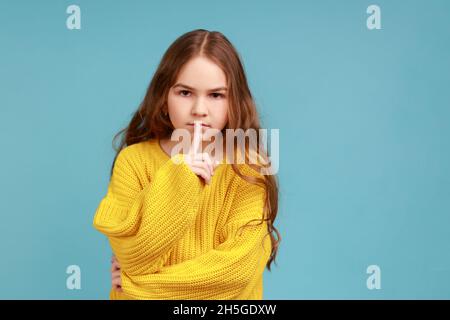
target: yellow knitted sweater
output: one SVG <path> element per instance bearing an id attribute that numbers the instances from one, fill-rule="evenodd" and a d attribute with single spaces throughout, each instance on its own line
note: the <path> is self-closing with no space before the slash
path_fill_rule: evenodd
<path id="1" fill-rule="evenodd" d="M 117 157 L 106 195 L 101 201 L 95 213 L 93 224 L 96 229 L 108 237 L 110 245 L 120 264 L 123 294 L 111 288 L 110 299 L 166 299 L 170 300 L 243 299 L 259 300 L 263 298 L 263 273 L 272 249 L 266 221 L 262 222 L 265 191 L 263 187 L 247 182 L 236 174 L 227 160 L 223 160 L 216 169 L 209 186 L 183 162 L 184 154 L 178 154 L 171 159 L 161 147 L 158 139 L 152 139 L 123 148 Z M 262 176 L 246 164 L 239 164 L 242 174 L 250 176 Z M 260 219 L 241 229 L 237 234 L 239 227 L 254 219 Z M 175 159 L 181 160 L 181 164 L 176 164 Z"/>

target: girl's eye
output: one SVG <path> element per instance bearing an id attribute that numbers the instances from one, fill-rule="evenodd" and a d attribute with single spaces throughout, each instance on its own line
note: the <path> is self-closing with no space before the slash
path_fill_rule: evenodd
<path id="1" fill-rule="evenodd" d="M 220 98 L 224 98 L 224 95 L 220 93 L 212 93 L 211 96 L 216 99 Z"/>
<path id="2" fill-rule="evenodd" d="M 185 97 L 189 96 L 190 92 L 187 90 L 181 90 L 180 92 L 179 90 L 179 94 L 182 96 L 186 96 Z"/>

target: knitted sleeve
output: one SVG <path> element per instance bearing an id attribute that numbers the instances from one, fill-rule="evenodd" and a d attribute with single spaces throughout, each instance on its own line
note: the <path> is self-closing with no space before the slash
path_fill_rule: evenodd
<path id="1" fill-rule="evenodd" d="M 122 272 L 122 288 L 127 295 L 136 299 L 177 299 L 184 300 L 197 299 L 201 300 L 212 299 L 236 299 L 254 277 L 261 277 L 271 253 L 271 243 L 268 234 L 267 222 L 261 223 L 265 195 L 264 188 L 242 180 L 233 200 L 229 217 L 224 227 L 220 230 L 221 244 L 206 253 L 195 258 L 178 264 L 162 267 L 157 273 L 131 277 Z M 238 229 L 253 219 L 259 219 L 242 228 L 238 234 Z"/>
<path id="2" fill-rule="evenodd" d="M 95 228 L 108 237 L 112 249 L 118 260 L 122 270 L 130 277 L 136 275 L 158 271 L 167 260 L 175 242 L 181 238 L 184 232 L 195 220 L 202 183 L 199 179 L 183 161 L 185 155 L 179 154 L 165 162 L 155 173 L 152 181 L 146 185 L 142 186 L 142 166 L 137 155 L 127 147 L 120 152 L 116 160 L 106 196 L 102 199 L 95 213 L 93 224 Z"/>

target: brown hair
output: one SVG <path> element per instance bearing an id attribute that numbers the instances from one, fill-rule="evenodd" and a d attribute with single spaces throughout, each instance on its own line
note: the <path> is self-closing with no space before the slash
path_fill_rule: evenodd
<path id="1" fill-rule="evenodd" d="M 112 174 L 115 161 L 120 151 L 127 146 L 154 138 L 159 139 L 170 137 L 174 128 L 168 116 L 163 112 L 167 110 L 167 99 L 170 88 L 174 85 L 180 70 L 190 59 L 199 56 L 205 56 L 221 67 L 227 78 L 229 94 L 228 123 L 222 131 L 224 134 L 226 129 L 236 129 L 241 128 L 244 132 L 248 129 L 255 129 L 257 133 L 260 128 L 258 113 L 248 85 L 244 69 L 237 51 L 227 38 L 220 32 L 198 29 L 184 34 L 174 41 L 165 53 L 149 85 L 144 98 L 138 109 L 134 114 L 128 126 L 117 133 L 113 139 L 113 147 L 117 152 L 111 168 Z M 261 223 L 267 220 L 272 246 L 272 251 L 267 266 L 269 272 L 271 264 L 275 259 L 281 239 L 280 232 L 273 226 L 278 210 L 278 184 L 275 175 L 265 175 L 261 178 L 246 176 L 241 173 L 234 160 L 231 165 L 236 174 L 248 182 L 262 185 L 265 189 L 265 199 L 264 214 Z M 114 147 L 114 141 L 121 135 L 120 147 Z M 248 163 L 248 148 L 246 143 L 245 150 L 245 163 Z M 265 152 L 261 155 L 266 163 L 271 164 Z M 262 166 L 250 164 L 257 171 Z M 273 236 L 276 232 L 277 239 Z M 259 134 L 257 140 L 259 146 Z"/>

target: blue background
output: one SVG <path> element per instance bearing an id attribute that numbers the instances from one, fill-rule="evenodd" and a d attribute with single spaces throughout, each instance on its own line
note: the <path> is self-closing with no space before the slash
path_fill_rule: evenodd
<path id="1" fill-rule="evenodd" d="M 182 33 L 198 28 L 221 31 L 232 41 L 242 56 L 251 88 L 259 107 L 263 128 L 280 128 L 280 207 L 276 225 L 283 236 L 276 266 L 264 276 L 264 299 L 384 299 L 450 298 L 450 110 L 450 1 L 260 1 L 2 1 L 0 5 L 0 128 L 1 132 L 0 185 L 0 253 L 0 299 L 107 299 L 110 285 L 108 240 L 91 226 L 94 213 L 107 188 L 110 167 L 114 154 L 111 144 L 112 136 L 127 124 L 141 100 L 164 51 Z M 372 4 L 380 5 L 382 30 L 370 30 L 366 27 L 367 7 Z M 81 7 L 81 30 L 66 29 L 67 8 L 71 3 Z M 81 267 L 81 290 L 68 290 L 66 268 L 73 263 Z M 373 263 L 381 268 L 381 290 L 368 290 L 366 268 Z"/>

